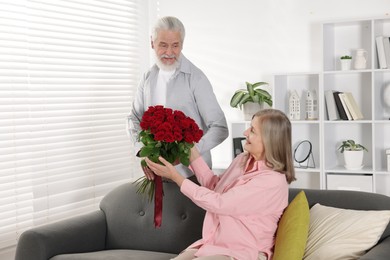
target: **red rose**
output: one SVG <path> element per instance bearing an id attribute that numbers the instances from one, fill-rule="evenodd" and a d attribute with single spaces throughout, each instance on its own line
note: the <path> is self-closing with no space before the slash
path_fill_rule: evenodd
<path id="1" fill-rule="evenodd" d="M 180 131 L 175 131 L 173 132 L 174 138 L 175 140 L 180 142 L 183 138 L 183 137 Z"/>
<path id="2" fill-rule="evenodd" d="M 187 118 L 182 118 L 184 119 L 180 120 L 180 126 L 185 129 L 190 127 L 191 123 L 191 122 L 192 121 Z"/>
<path id="3" fill-rule="evenodd" d="M 156 111 L 153 115 L 154 122 L 155 121 L 165 121 L 165 114 L 161 111 Z"/>
<path id="4" fill-rule="evenodd" d="M 203 132 L 204 131 L 200 130 L 199 131 L 195 133 L 194 138 L 194 142 L 199 142 L 199 141 L 202 137 L 203 136 Z"/>
<path id="5" fill-rule="evenodd" d="M 150 126 L 149 122 L 144 122 L 143 120 L 140 124 L 141 129 L 144 130 L 148 130 Z"/>
<path id="6" fill-rule="evenodd" d="M 172 126 L 169 122 L 166 122 L 162 123 L 162 124 L 158 126 L 158 131 L 172 132 Z"/>
<path id="7" fill-rule="evenodd" d="M 176 121 L 179 121 L 187 117 L 185 115 L 182 111 L 175 110 L 173 114 L 174 117 Z"/>
<path id="8" fill-rule="evenodd" d="M 173 115 L 174 114 L 170 114 L 166 116 L 166 121 L 172 124 L 176 123 L 175 122 L 175 119 Z"/>
<path id="9" fill-rule="evenodd" d="M 175 141 L 174 136 L 172 133 L 168 132 L 166 134 L 165 132 L 164 141 L 170 143 L 171 143 Z"/>
<path id="10" fill-rule="evenodd" d="M 177 110 L 173 110 L 170 108 L 165 108 L 162 106 L 150 106 L 144 114 L 141 121 L 140 126 L 143 131 L 149 130 L 151 132 L 144 137 L 147 138 L 152 138 L 154 141 L 170 143 L 177 142 L 187 143 L 184 145 L 193 145 L 194 142 L 198 142 L 203 135 L 203 132 L 192 118 L 188 117 L 181 111 Z M 171 146 L 163 146 L 158 149 L 170 149 L 164 152 L 167 153 L 177 153 L 178 149 Z"/>
<path id="11" fill-rule="evenodd" d="M 165 135 L 166 134 L 162 131 L 157 132 L 154 136 L 154 140 L 157 141 L 164 141 Z"/>
<path id="12" fill-rule="evenodd" d="M 167 115 L 169 115 L 173 113 L 173 110 L 170 108 L 164 108 L 164 113 Z"/>
<path id="13" fill-rule="evenodd" d="M 185 142 L 189 143 L 193 143 L 194 142 L 194 138 L 193 138 L 192 134 L 188 133 L 185 133 L 184 138 Z"/>

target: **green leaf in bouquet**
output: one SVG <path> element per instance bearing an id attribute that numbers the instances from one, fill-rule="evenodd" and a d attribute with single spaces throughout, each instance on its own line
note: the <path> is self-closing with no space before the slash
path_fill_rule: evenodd
<path id="1" fill-rule="evenodd" d="M 154 153 L 148 156 L 148 158 L 152 161 L 156 163 L 160 163 L 161 165 L 161 162 L 159 160 L 160 153 L 158 152 L 156 153 Z"/>
<path id="2" fill-rule="evenodd" d="M 141 139 L 147 138 L 146 137 L 151 135 L 150 131 L 148 130 L 144 130 L 140 132 L 138 136 L 139 141 Z"/>
<path id="3" fill-rule="evenodd" d="M 168 153 L 169 158 L 169 162 L 173 163 L 174 162 L 179 158 L 179 151 L 176 146 L 175 148 L 170 150 L 170 153 Z"/>
<path id="4" fill-rule="evenodd" d="M 173 154 L 167 151 L 163 150 L 161 150 L 161 156 L 166 160 L 171 163 L 173 163 L 175 160 L 176 157 L 178 157 Z M 162 164 L 161 162 L 158 163 Z"/>
<path id="5" fill-rule="evenodd" d="M 146 136 L 142 139 L 144 144 L 145 145 L 149 145 L 156 146 L 157 143 L 159 143 L 155 141 L 151 135 L 147 135 L 149 136 Z"/>
<path id="6" fill-rule="evenodd" d="M 177 160 L 178 156 L 177 154 L 170 154 L 169 157 L 169 159 L 166 159 L 172 164 Z"/>
<path id="7" fill-rule="evenodd" d="M 139 156 L 140 154 L 140 157 L 148 157 L 152 154 L 153 154 L 155 150 L 154 147 L 146 146 L 145 146 L 141 148 L 140 152 Z"/>
<path id="8" fill-rule="evenodd" d="M 180 163 L 186 166 L 189 166 L 190 163 L 189 158 L 188 156 L 181 155 L 180 158 Z"/>
<path id="9" fill-rule="evenodd" d="M 145 159 L 141 160 L 141 166 L 143 167 L 147 167 L 147 164 L 145 160 L 143 160 Z"/>
<path id="10" fill-rule="evenodd" d="M 185 149 L 185 142 L 180 142 L 178 146 L 180 153 L 182 153 Z"/>
<path id="11" fill-rule="evenodd" d="M 190 154 L 191 148 L 195 145 L 192 143 L 188 143 L 184 142 L 183 144 L 182 142 L 179 148 L 180 149 L 180 153 L 183 153 L 189 156 Z"/>
<path id="12" fill-rule="evenodd" d="M 138 138 L 139 141 L 144 137 L 149 134 L 148 131 L 141 131 L 140 133 L 139 131 Z"/>

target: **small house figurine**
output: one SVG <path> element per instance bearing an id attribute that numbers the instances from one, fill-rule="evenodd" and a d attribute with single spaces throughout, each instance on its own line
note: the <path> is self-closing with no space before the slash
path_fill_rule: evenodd
<path id="1" fill-rule="evenodd" d="M 316 92 L 315 90 L 308 90 L 306 93 L 306 120 L 317 120 L 318 118 L 318 101 L 317 97 Z"/>
<path id="2" fill-rule="evenodd" d="M 300 120 L 300 98 L 296 90 L 292 90 L 294 91 L 290 91 L 289 100 L 289 119 L 292 120 Z"/>

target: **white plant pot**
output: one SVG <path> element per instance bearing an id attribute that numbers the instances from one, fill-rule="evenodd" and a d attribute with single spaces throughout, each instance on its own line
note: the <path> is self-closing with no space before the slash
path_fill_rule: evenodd
<path id="1" fill-rule="evenodd" d="M 255 103 L 251 102 L 248 102 L 244 104 L 243 103 L 244 120 L 247 121 L 251 121 L 254 114 L 260 110 L 261 110 L 264 108 L 264 104 Z"/>
<path id="2" fill-rule="evenodd" d="M 363 159 L 364 151 L 362 150 L 358 151 L 343 151 L 345 163 L 345 168 L 349 170 L 358 170 L 362 168 L 363 166 Z"/>
<path id="3" fill-rule="evenodd" d="M 342 59 L 340 60 L 341 64 L 341 70 L 350 70 L 351 68 L 351 64 L 352 60 L 350 59 Z"/>

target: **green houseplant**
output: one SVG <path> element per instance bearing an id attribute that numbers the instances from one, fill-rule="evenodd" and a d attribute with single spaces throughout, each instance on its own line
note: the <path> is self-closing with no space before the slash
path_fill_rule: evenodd
<path id="1" fill-rule="evenodd" d="M 268 83 L 266 82 L 258 82 L 251 84 L 253 83 L 246 82 L 246 89 L 240 89 L 235 92 L 232 97 L 230 102 L 230 106 L 235 108 L 239 107 L 241 109 L 243 105 L 249 102 L 251 102 L 261 104 L 266 103 L 270 106 L 272 106 L 272 98 L 270 94 L 265 90 L 261 89 L 261 86 L 268 85 Z"/>
<path id="2" fill-rule="evenodd" d="M 349 139 L 347 140 L 342 141 L 342 144 L 339 146 L 338 151 L 339 149 L 341 153 L 344 153 L 344 151 L 360 151 L 365 150 L 363 151 L 368 151 L 364 146 L 355 142 L 354 140 Z"/>
<path id="3" fill-rule="evenodd" d="M 246 89 L 240 89 L 235 92 L 232 97 L 230 103 L 231 107 L 243 109 L 244 114 L 244 118 L 246 121 L 250 121 L 255 113 L 263 108 L 263 104 L 265 103 L 272 107 L 272 98 L 270 94 L 265 90 L 260 87 L 264 86 L 269 84 L 266 82 L 259 82 L 253 83 L 246 82 Z"/>
<path id="4" fill-rule="evenodd" d="M 349 140 L 344 140 L 338 148 L 339 151 L 344 154 L 345 168 L 349 170 L 358 170 L 362 168 L 363 166 L 363 156 L 364 151 L 369 151 L 364 146 L 360 144 L 355 142 L 354 140 L 348 139 Z"/>
<path id="5" fill-rule="evenodd" d="M 341 60 L 346 59 L 352 59 L 352 56 L 346 55 L 340 57 Z"/>

